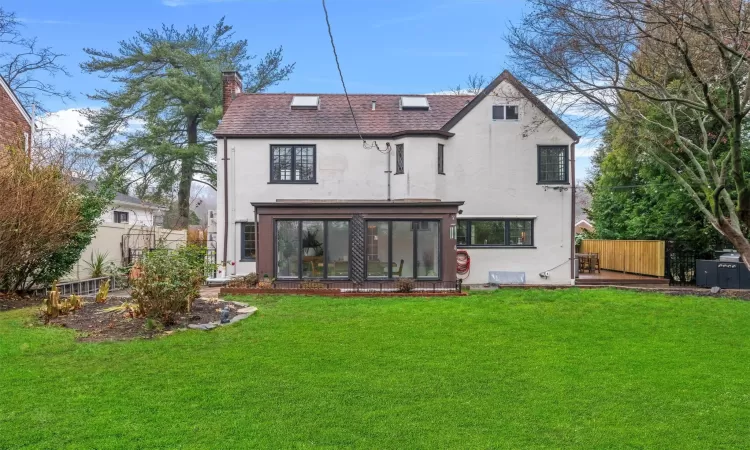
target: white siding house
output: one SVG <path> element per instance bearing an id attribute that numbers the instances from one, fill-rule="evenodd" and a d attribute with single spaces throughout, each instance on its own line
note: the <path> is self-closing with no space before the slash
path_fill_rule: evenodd
<path id="1" fill-rule="evenodd" d="M 482 284 L 490 282 L 540 284 L 572 284 L 574 146 L 579 137 L 506 71 L 478 96 L 423 95 L 428 105 L 407 109 L 401 96 L 355 95 L 352 99 L 358 126 L 369 148 L 364 148 L 343 95 L 296 94 L 317 98 L 317 104 L 298 109 L 292 107 L 293 94 L 239 94 L 236 85 L 242 81 L 234 73 L 225 73 L 225 117 L 217 130 L 218 192 L 217 226 L 218 260 L 226 260 L 225 276 L 259 271 L 258 260 L 266 257 L 275 270 L 279 252 L 274 243 L 267 246 L 273 255 L 255 254 L 275 239 L 274 232 L 264 234 L 258 223 L 256 204 L 322 202 L 380 202 L 386 208 L 389 202 L 463 202 L 441 229 L 446 239 L 441 241 L 440 258 L 456 258 L 456 250 L 464 250 L 470 255 L 470 272 L 456 275 L 445 272 L 456 265 L 443 265 L 440 279 L 463 279 L 465 283 Z M 278 182 L 273 178 L 294 178 L 312 162 L 312 172 L 306 182 Z M 295 165 L 278 168 L 279 160 L 291 154 Z M 418 260 L 423 250 L 415 248 L 414 254 Z"/>

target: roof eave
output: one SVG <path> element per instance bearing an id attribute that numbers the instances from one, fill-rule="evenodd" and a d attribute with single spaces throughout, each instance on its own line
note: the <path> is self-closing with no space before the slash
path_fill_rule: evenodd
<path id="1" fill-rule="evenodd" d="M 440 129 L 447 131 L 451 129 L 483 100 L 492 93 L 503 81 L 507 81 L 544 114 L 567 135 L 577 144 L 580 140 L 580 136 L 551 110 L 535 95 L 527 88 L 507 70 L 505 70 L 497 77 L 481 92 L 477 95 Z"/>
<path id="2" fill-rule="evenodd" d="M 226 133 L 218 131 L 213 134 L 217 138 L 234 138 L 257 139 L 358 139 L 362 138 L 367 139 L 393 139 L 412 136 L 433 137 L 439 137 L 450 138 L 456 134 L 445 130 L 405 130 L 400 132 L 388 133 L 364 134 L 363 135 L 348 133 L 302 133 L 298 134 L 294 133 Z"/>

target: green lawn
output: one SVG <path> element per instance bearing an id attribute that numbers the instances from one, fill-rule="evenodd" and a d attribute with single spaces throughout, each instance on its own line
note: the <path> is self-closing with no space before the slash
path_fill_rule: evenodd
<path id="1" fill-rule="evenodd" d="M 30 309 L 0 313 L 0 448 L 135 448 L 173 447 L 226 448 L 352 447 L 375 448 L 732 448 L 750 446 L 750 303 L 733 300 L 667 296 L 607 290 L 506 290 L 457 298 L 346 299 L 283 297 L 249 300 L 260 308 L 258 315 L 235 325 L 210 332 L 189 331 L 156 340 L 90 344 L 75 342 L 73 331 L 30 325 Z"/>

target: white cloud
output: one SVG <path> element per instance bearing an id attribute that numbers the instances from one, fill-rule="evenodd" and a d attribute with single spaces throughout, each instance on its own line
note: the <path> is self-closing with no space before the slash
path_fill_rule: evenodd
<path id="1" fill-rule="evenodd" d="M 601 138 L 597 137 L 593 138 L 589 137 L 583 137 L 577 145 L 576 144 L 575 153 L 576 157 L 580 156 L 584 156 L 589 157 L 594 155 L 595 151 L 602 143 Z"/>
<path id="2" fill-rule="evenodd" d="M 37 128 L 41 131 L 55 132 L 59 134 L 72 138 L 80 135 L 83 127 L 89 124 L 88 120 L 83 115 L 79 109 L 73 108 L 69 108 L 46 114 L 37 118 Z"/>

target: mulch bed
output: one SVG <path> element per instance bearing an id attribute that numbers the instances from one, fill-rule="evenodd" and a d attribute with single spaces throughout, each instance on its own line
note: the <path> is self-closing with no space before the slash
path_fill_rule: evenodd
<path id="1" fill-rule="evenodd" d="M 191 312 L 179 315 L 175 323 L 169 326 L 152 329 L 146 329 L 147 318 L 129 318 L 122 312 L 105 312 L 104 310 L 121 304 L 122 300 L 109 298 L 106 303 L 96 303 L 90 300 L 86 301 L 81 309 L 71 314 L 50 320 L 49 324 L 73 329 L 80 332 L 78 340 L 88 342 L 120 340 L 126 340 L 138 338 L 152 338 L 160 335 L 171 334 L 177 330 L 185 329 L 189 324 L 201 324 L 220 320 L 220 310 L 228 305 L 230 312 L 229 317 L 231 318 L 238 315 L 237 310 L 243 308 L 232 303 L 221 301 L 210 303 L 204 299 L 198 299 L 194 301 Z"/>
<path id="2" fill-rule="evenodd" d="M 14 294 L 10 294 L 0 293 L 0 312 L 16 309 L 26 308 L 36 306 L 41 306 L 44 300 L 43 298 L 26 296 L 21 296 Z"/>

